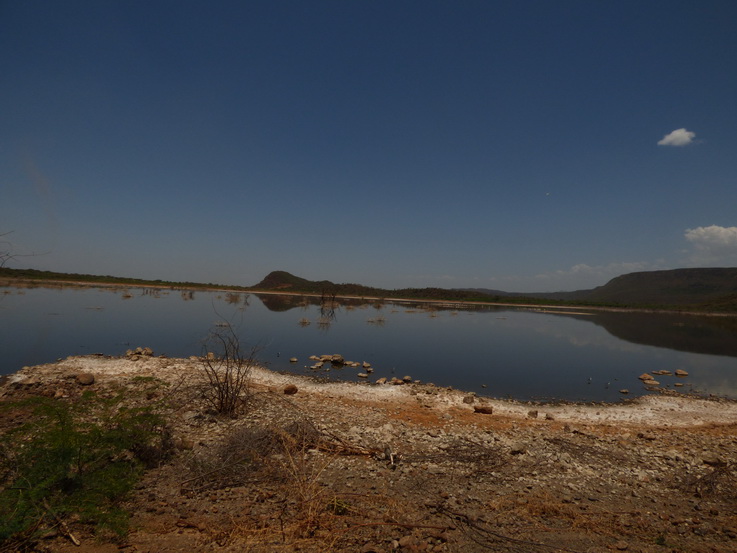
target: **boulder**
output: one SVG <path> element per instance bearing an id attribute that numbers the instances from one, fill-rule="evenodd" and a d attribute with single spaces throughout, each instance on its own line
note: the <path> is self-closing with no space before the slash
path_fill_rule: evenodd
<path id="1" fill-rule="evenodd" d="M 474 413 L 487 414 L 493 414 L 493 407 L 489 405 L 478 405 L 474 406 Z"/>
<path id="2" fill-rule="evenodd" d="M 89 373 L 79 373 L 74 377 L 77 383 L 83 386 L 89 386 L 95 382 L 95 378 L 93 374 Z"/>
<path id="3" fill-rule="evenodd" d="M 296 385 L 292 384 L 287 384 L 289 385 L 286 385 L 283 391 L 285 395 L 293 395 L 297 393 L 298 392 L 298 388 Z"/>

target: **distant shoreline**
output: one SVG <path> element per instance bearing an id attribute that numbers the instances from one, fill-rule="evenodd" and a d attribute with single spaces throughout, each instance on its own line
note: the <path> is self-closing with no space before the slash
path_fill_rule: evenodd
<path id="1" fill-rule="evenodd" d="M 378 301 L 413 304 L 422 303 L 455 307 L 492 306 L 518 308 L 539 312 L 555 314 L 559 311 L 569 315 L 592 315 L 586 311 L 663 314 L 716 317 L 737 317 L 737 313 L 708 312 L 657 308 L 648 308 L 601 306 L 542 304 L 529 304 L 509 302 L 449 300 L 436 299 L 402 298 L 375 296 L 338 295 L 334 299 Z M 261 295 L 273 295 L 321 298 L 319 293 L 259 290 L 249 288 L 208 285 L 197 286 L 172 284 L 136 283 L 130 284 L 114 282 L 95 282 L 76 280 L 33 279 L 0 277 L 0 287 L 16 287 L 21 288 L 25 285 L 35 287 L 61 288 L 66 287 L 93 288 L 114 288 L 121 289 L 136 288 L 234 293 L 243 293 Z"/>

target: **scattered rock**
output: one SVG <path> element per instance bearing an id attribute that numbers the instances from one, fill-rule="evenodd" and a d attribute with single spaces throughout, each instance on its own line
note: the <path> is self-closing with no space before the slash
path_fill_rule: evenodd
<path id="1" fill-rule="evenodd" d="M 284 387 L 283 393 L 287 395 L 293 395 L 297 393 L 299 388 L 295 385 L 293 384 L 289 384 Z"/>
<path id="2" fill-rule="evenodd" d="M 493 407 L 488 405 L 478 405 L 474 406 L 474 413 L 487 414 L 493 414 Z"/>
<path id="3" fill-rule="evenodd" d="M 648 379 L 650 380 L 644 380 L 643 383 L 644 385 L 649 386 L 658 386 L 660 385 L 659 381 L 657 381 L 653 379 Z"/>
<path id="4" fill-rule="evenodd" d="M 615 544 L 615 548 L 620 551 L 623 551 L 628 549 L 628 543 L 620 540 Z"/>
<path id="5" fill-rule="evenodd" d="M 624 395 L 629 394 L 629 390 L 627 389 L 623 389 L 619 390 L 619 393 L 624 394 Z"/>
<path id="6" fill-rule="evenodd" d="M 366 373 L 358 373 L 357 376 L 359 378 L 368 378 L 369 375 Z"/>
<path id="7" fill-rule="evenodd" d="M 133 350 L 130 349 L 126 351 L 126 357 L 132 358 L 136 359 L 142 357 L 152 357 L 154 353 L 150 347 L 138 347 Z"/>
<path id="8" fill-rule="evenodd" d="M 473 404 L 475 400 L 475 397 L 472 395 L 465 395 L 462 400 L 464 404 Z"/>
<path id="9" fill-rule="evenodd" d="M 406 383 L 411 383 L 412 381 L 412 377 L 408 375 L 407 375 L 402 378 L 402 380 Z"/>
<path id="10" fill-rule="evenodd" d="M 381 385 L 386 384 L 388 378 L 382 377 L 378 379 L 377 378 L 376 383 L 377 385 Z"/>
<path id="11" fill-rule="evenodd" d="M 535 419 L 539 418 L 538 417 L 538 410 L 529 410 L 527 414 L 528 418 Z"/>
<path id="12" fill-rule="evenodd" d="M 399 547 L 402 548 L 406 548 L 410 546 L 415 544 L 415 541 L 412 535 L 406 535 L 404 536 L 398 540 Z"/>
<path id="13" fill-rule="evenodd" d="M 174 439 L 174 445 L 177 449 L 184 450 L 190 450 L 194 449 L 194 441 L 188 438 L 181 437 Z"/>
<path id="14" fill-rule="evenodd" d="M 510 448 L 510 454 L 515 455 L 519 455 L 523 454 L 527 452 L 527 449 L 524 444 L 518 443 L 514 443 Z"/>
<path id="15" fill-rule="evenodd" d="M 675 376 L 680 377 L 685 377 L 689 375 L 690 374 L 686 371 L 681 369 L 679 369 L 674 372 Z"/>
<path id="16" fill-rule="evenodd" d="M 91 385 L 95 382 L 95 378 L 93 374 L 89 373 L 80 373 L 76 375 L 75 379 L 77 383 L 83 386 L 87 386 Z"/>
<path id="17" fill-rule="evenodd" d="M 651 374 L 649 373 L 643 373 L 637 378 L 644 381 L 647 380 L 651 380 L 652 378 Z"/>
<path id="18" fill-rule="evenodd" d="M 702 459 L 703 463 L 709 466 L 717 467 L 726 465 L 726 461 L 717 455 L 718 454 L 710 453 L 705 455 Z"/>
<path id="19" fill-rule="evenodd" d="M 290 363 L 296 363 L 298 362 L 298 358 L 294 357 L 293 357 L 289 359 Z"/>

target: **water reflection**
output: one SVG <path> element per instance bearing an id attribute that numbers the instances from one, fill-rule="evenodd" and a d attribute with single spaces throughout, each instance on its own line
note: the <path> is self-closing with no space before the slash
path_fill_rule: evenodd
<path id="1" fill-rule="evenodd" d="M 274 369 L 357 381 L 357 369 L 329 365 L 317 371 L 309 367 L 308 356 L 339 353 L 347 359 L 369 363 L 376 369 L 371 378 L 411 375 L 416 379 L 499 397 L 618 401 L 621 389 L 630 389 L 629 398 L 647 392 L 637 378 L 642 372 L 683 369 L 691 374 L 685 381 L 666 376 L 658 377 L 663 387 L 737 397 L 737 318 L 588 311 L 565 313 L 488 306 L 382 301 L 342 300 L 332 296 L 291 296 L 199 291 L 103 288 L 40 288 L 6 289 L 0 297 L 0 331 L 5 345 L 1 373 L 71 355 L 99 352 L 119 356 L 131 347 L 146 346 L 169 356 L 200 355 L 202 340 L 218 321 L 229 321 L 248 344 L 262 344 L 261 358 Z M 301 362 L 288 362 L 294 356 Z"/>
<path id="2" fill-rule="evenodd" d="M 737 317 L 683 315 L 655 313 L 620 313 L 602 312 L 590 319 L 592 323 L 603 326 L 610 334 L 628 342 L 678 350 L 679 351 L 737 357 Z"/>

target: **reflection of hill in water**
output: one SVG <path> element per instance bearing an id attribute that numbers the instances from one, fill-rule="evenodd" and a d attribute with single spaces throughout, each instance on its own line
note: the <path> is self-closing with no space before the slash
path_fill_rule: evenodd
<path id="1" fill-rule="evenodd" d="M 672 349 L 686 352 L 737 357 L 737 317 L 712 317 L 666 314 L 606 312 L 598 312 L 592 316 L 571 316 L 594 323 L 604 328 L 613 336 L 632 343 Z"/>
<path id="2" fill-rule="evenodd" d="M 292 309 L 302 307 L 312 304 L 319 305 L 319 299 L 305 296 L 275 295 L 265 294 L 261 294 L 257 296 L 268 310 L 278 312 L 283 312 Z"/>
<path id="3" fill-rule="evenodd" d="M 686 352 L 737 357 L 737 317 L 706 316 L 634 312 L 616 312 L 599 311 L 585 315 L 577 315 L 560 312 L 556 314 L 593 323 L 602 327 L 612 335 L 628 342 Z M 302 308 L 312 305 L 324 307 L 319 296 L 311 296 L 255 294 L 270 311 L 282 312 L 297 308 Z M 419 302 L 415 304 L 397 303 L 387 300 L 382 304 L 395 306 L 405 309 L 409 308 L 430 309 L 438 311 L 463 310 L 496 312 L 509 310 L 509 307 L 470 306 L 435 304 Z M 349 300 L 342 298 L 339 302 L 341 306 L 353 305 L 378 304 L 362 300 Z"/>
<path id="4" fill-rule="evenodd" d="M 401 309 L 413 309 L 437 311 L 508 311 L 510 307 L 483 306 L 449 302 L 444 303 L 421 301 L 407 301 L 397 302 L 390 299 L 368 300 L 360 298 L 340 298 L 323 300 L 321 296 L 298 295 L 262 294 L 256 293 L 254 295 L 271 311 L 282 312 L 297 308 L 302 308 L 312 305 L 322 307 L 328 306 L 337 309 L 341 307 L 353 307 L 372 306 L 378 308 L 389 306 Z"/>

